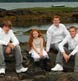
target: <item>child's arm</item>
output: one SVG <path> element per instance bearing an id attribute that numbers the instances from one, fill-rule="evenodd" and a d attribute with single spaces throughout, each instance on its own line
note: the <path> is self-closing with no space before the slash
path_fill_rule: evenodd
<path id="1" fill-rule="evenodd" d="M 32 42 L 32 47 L 36 53 L 40 54 L 40 53 L 36 48 L 35 44 L 33 43 Z"/>
<path id="2" fill-rule="evenodd" d="M 41 38 L 41 42 L 40 49 L 40 54 L 43 55 L 43 38 Z"/>

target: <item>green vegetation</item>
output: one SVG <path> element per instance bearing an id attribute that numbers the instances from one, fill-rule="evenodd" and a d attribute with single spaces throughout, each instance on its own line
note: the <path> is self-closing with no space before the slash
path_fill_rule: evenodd
<path id="1" fill-rule="evenodd" d="M 23 10 L 27 10 L 38 11 L 78 11 L 78 7 L 73 8 L 71 7 L 50 7 L 46 8 L 42 7 L 38 7 L 34 8 L 24 8 L 14 9 L 17 10 L 21 10 L 19 9 Z"/>

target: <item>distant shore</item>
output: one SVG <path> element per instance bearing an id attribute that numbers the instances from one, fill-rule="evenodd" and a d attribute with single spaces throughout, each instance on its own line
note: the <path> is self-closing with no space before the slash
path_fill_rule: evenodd
<path id="1" fill-rule="evenodd" d="M 64 23 L 78 23 L 78 6 L 77 8 L 63 7 L 52 7 L 46 8 L 40 7 L 42 8 L 23 8 L 10 10 L 2 9 L 0 9 L 0 21 L 1 23 L 3 19 L 7 19 L 11 20 L 14 26 L 19 26 L 17 27 L 22 26 L 26 26 L 37 25 L 40 24 L 38 25 L 43 24 L 48 24 L 52 23 L 52 19 L 54 15 L 59 15 L 61 17 L 61 21 Z"/>

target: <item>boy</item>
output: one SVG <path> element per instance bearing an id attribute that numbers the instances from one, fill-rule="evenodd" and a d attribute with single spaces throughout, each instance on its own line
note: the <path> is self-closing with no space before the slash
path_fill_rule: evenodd
<path id="1" fill-rule="evenodd" d="M 46 50 L 48 53 L 50 49 L 54 51 L 58 52 L 59 48 L 58 49 L 58 45 L 65 37 L 65 36 L 69 34 L 69 33 L 65 26 L 63 25 L 65 24 L 60 23 L 60 17 L 58 16 L 54 16 L 53 19 L 53 24 L 48 28 L 47 33 L 47 39 Z"/>
<path id="2" fill-rule="evenodd" d="M 6 54 L 10 54 L 13 49 L 16 61 L 16 72 L 19 73 L 27 71 L 28 68 L 24 68 L 22 65 L 22 60 L 23 62 L 21 51 L 19 44 L 19 42 L 11 29 L 11 25 L 12 25 L 10 21 L 7 20 L 3 21 L 2 27 L 0 29 L 0 74 L 5 74 L 5 63 L 4 52 Z M 11 41 L 11 42 L 10 43 L 10 41 Z"/>
<path id="3" fill-rule="evenodd" d="M 56 59 L 56 66 L 50 70 L 54 71 L 63 71 L 63 56 L 66 63 L 67 62 L 68 62 L 71 57 L 72 56 L 77 55 L 75 57 L 75 61 L 74 72 L 78 72 L 78 39 L 77 28 L 73 26 L 72 25 L 69 29 L 69 31 L 70 35 L 65 37 L 65 39 L 58 45 L 60 46 L 58 46 L 60 51 L 59 52 Z M 64 46 L 67 42 L 68 44 L 68 48 L 64 47 Z"/>

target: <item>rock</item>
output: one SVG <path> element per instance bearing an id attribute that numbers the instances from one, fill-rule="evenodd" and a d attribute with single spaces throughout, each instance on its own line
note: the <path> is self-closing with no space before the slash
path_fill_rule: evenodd
<path id="1" fill-rule="evenodd" d="M 47 74 L 46 75 L 46 76 L 42 78 L 43 77 L 39 78 L 36 78 L 32 81 L 78 81 L 78 77 L 77 79 L 78 75 L 78 73 L 69 73 L 57 72 L 51 72 Z"/>
<path id="2" fill-rule="evenodd" d="M 16 74 L 15 69 L 15 61 L 9 61 L 12 59 L 16 60 L 13 58 L 15 57 L 7 57 L 6 59 L 10 58 L 9 59 L 7 62 L 6 60 L 6 66 L 7 64 L 6 69 L 6 74 L 4 75 L 0 75 L 0 81 L 78 81 L 78 77 L 77 79 L 78 75 L 78 73 L 73 72 L 74 60 L 73 58 L 67 63 L 64 62 L 65 66 L 64 64 L 64 70 L 65 68 L 64 72 L 52 72 L 46 71 L 42 69 L 36 65 L 35 64 L 33 60 L 34 59 L 31 59 L 28 53 L 28 52 L 29 51 L 25 49 L 27 48 L 28 49 L 28 46 L 26 47 L 26 45 L 27 44 L 21 44 L 22 51 L 23 57 L 24 62 L 23 63 L 24 67 L 28 67 L 29 68 L 27 72 L 18 74 Z M 53 52 L 51 52 L 50 51 L 49 56 L 51 60 L 51 63 L 49 64 L 52 68 L 53 67 L 55 66 L 55 62 L 56 56 L 57 54 Z"/>
<path id="3" fill-rule="evenodd" d="M 66 11 L 66 8 L 65 11 L 59 10 L 51 10 L 49 7 L 47 11 L 47 7 L 46 9 L 44 8 L 37 10 L 29 8 L 31 9 L 29 9 L 25 8 L 27 9 L 18 9 L 10 10 L 0 9 L 0 21 L 1 23 L 4 18 L 7 19 L 11 20 L 14 26 L 19 26 L 17 27 L 21 26 L 25 26 L 36 25 L 36 24 L 39 25 L 43 24 L 41 25 L 46 24 L 51 24 L 52 19 L 54 15 L 59 15 L 60 16 L 63 23 L 67 23 L 78 22 L 78 10 L 75 10 L 75 12 L 72 8 L 72 11 Z"/>

